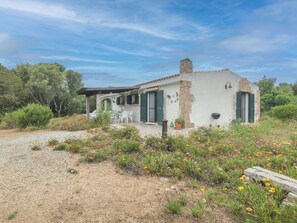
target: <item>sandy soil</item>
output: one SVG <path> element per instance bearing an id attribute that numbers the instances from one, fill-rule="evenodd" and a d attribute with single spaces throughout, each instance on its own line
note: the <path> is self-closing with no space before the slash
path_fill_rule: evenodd
<path id="1" fill-rule="evenodd" d="M 231 215 L 222 209 L 209 210 L 201 219 L 194 219 L 189 214 L 189 210 L 187 206 L 179 217 L 164 213 L 164 205 L 169 201 L 183 194 L 191 201 L 198 201 L 202 196 L 198 190 L 191 190 L 183 186 L 183 182 L 175 185 L 171 184 L 168 179 L 155 177 L 141 177 L 131 176 L 117 170 L 112 163 L 108 162 L 97 164 L 78 164 L 78 156 L 62 151 L 54 151 L 46 145 L 49 138 L 55 138 L 61 141 L 68 137 L 87 137 L 87 132 L 48 131 L 20 132 L 13 130 L 0 131 L 0 222 L 55 222 L 59 223 L 66 222 L 191 222 L 235 222 Z M 37 140 L 42 143 L 42 151 L 32 151 L 29 146 L 32 142 Z M 66 171 L 71 166 L 80 172 L 77 174 L 71 174 Z M 16 213 L 12 220 L 7 219 L 12 213 Z"/>

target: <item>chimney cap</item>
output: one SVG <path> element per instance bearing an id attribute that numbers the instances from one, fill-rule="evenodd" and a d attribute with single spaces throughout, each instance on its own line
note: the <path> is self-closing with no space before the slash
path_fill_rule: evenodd
<path id="1" fill-rule="evenodd" d="M 181 62 L 184 61 L 190 61 L 192 60 L 188 58 L 184 58 L 186 59 L 181 60 Z"/>

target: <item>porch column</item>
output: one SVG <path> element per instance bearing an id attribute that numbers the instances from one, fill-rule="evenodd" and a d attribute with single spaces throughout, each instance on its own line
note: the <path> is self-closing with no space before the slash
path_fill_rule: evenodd
<path id="1" fill-rule="evenodd" d="M 99 114 L 101 107 L 101 103 L 100 94 L 96 94 L 96 110 L 97 116 Z"/>
<path id="2" fill-rule="evenodd" d="M 90 107 L 89 96 L 86 96 L 86 114 L 88 120 L 90 117 Z"/>

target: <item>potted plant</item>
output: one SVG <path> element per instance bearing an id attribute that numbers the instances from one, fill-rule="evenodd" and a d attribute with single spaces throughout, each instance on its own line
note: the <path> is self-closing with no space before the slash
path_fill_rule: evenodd
<path id="1" fill-rule="evenodd" d="M 181 118 L 177 118 L 175 121 L 175 129 L 178 130 L 182 129 L 184 125 L 184 120 Z"/>

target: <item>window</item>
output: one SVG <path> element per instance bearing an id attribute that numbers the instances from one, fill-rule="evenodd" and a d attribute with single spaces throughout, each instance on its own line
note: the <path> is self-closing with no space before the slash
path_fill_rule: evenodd
<path id="1" fill-rule="evenodd" d="M 137 94 L 131 94 L 133 95 L 128 95 L 127 98 L 127 104 L 139 104 L 139 95 Z"/>
<path id="2" fill-rule="evenodd" d="M 125 103 L 125 96 L 123 95 L 116 98 L 116 104 L 119 105 L 124 105 Z"/>

